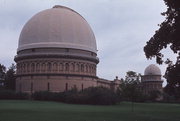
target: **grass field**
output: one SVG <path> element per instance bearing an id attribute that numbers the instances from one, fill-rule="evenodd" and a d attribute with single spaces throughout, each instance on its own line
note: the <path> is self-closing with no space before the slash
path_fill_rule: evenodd
<path id="1" fill-rule="evenodd" d="M 180 121 L 180 104 L 164 104 L 142 103 L 136 103 L 134 106 L 134 112 L 131 111 L 131 103 L 123 102 L 125 103 L 120 103 L 119 105 L 109 106 L 100 106 L 80 105 L 76 105 L 66 104 L 54 102 L 29 101 L 5 100 L 1 100 L 0 103 L 0 121 Z"/>

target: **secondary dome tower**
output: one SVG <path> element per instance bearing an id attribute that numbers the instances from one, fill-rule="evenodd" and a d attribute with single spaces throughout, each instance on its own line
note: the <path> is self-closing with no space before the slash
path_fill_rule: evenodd
<path id="1" fill-rule="evenodd" d="M 152 64 L 147 67 L 146 68 L 144 72 L 144 75 L 142 77 L 143 91 L 144 89 L 145 94 L 147 94 L 153 91 L 158 91 L 162 92 L 163 88 L 162 90 L 162 82 L 163 82 L 161 78 L 161 70 L 156 65 Z"/>

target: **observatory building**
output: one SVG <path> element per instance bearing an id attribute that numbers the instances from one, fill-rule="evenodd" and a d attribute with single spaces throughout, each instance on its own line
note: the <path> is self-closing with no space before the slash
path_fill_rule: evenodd
<path id="1" fill-rule="evenodd" d="M 15 60 L 17 64 L 17 70 L 16 89 L 19 91 L 29 92 L 38 91 L 42 91 L 46 90 L 51 91 L 62 91 L 67 90 L 72 87 L 82 88 L 86 88 L 90 86 L 95 86 L 97 77 L 96 74 L 96 66 L 99 61 L 97 57 L 97 51 L 96 40 L 93 32 L 91 28 L 85 19 L 79 14 L 73 10 L 69 8 L 62 6 L 54 6 L 53 8 L 42 11 L 33 16 L 25 25 L 22 30 L 20 35 L 18 48 L 17 53 Z"/>
<path id="2" fill-rule="evenodd" d="M 148 94 L 153 91 L 157 91 L 161 92 L 163 91 L 163 87 L 162 86 L 163 80 L 161 78 L 161 70 L 156 65 L 152 64 L 147 67 L 146 68 L 144 72 L 144 74 L 141 78 L 143 90 L 145 94 Z"/>
<path id="3" fill-rule="evenodd" d="M 17 70 L 16 71 L 16 91 L 19 92 L 34 93 L 32 92 L 42 91 L 61 92 L 69 90 L 73 88 L 80 90 L 90 87 L 101 86 L 113 89 L 116 89 L 122 82 L 117 77 L 112 81 L 100 78 L 98 78 L 96 74 L 97 66 L 99 62 L 97 55 L 97 51 L 96 40 L 93 32 L 87 21 L 77 12 L 69 8 L 62 6 L 57 5 L 50 9 L 44 10 L 34 15 L 24 26 L 21 32 L 19 39 L 19 43 L 17 51 L 17 54 L 14 59 L 16 63 Z M 153 90 L 162 90 L 162 86 L 161 73 L 160 69 L 154 65 L 149 65 L 145 70 L 144 76 L 142 76 L 142 80 L 143 90 L 147 93 Z"/>
<path id="4" fill-rule="evenodd" d="M 69 8 L 62 6 L 57 5 L 53 7 L 53 8 L 41 11 L 32 17 L 24 26 L 21 32 L 19 39 L 19 43 L 17 51 L 17 54 L 14 59 L 17 64 L 16 81 L 16 91 L 20 91 L 30 93 L 37 91 L 45 91 L 60 92 L 75 88 L 79 90 L 93 86 L 98 86 L 103 85 L 103 86 L 115 88 L 116 82 L 119 83 L 118 79 L 115 79 L 116 81 L 111 82 L 107 80 L 99 79 L 96 74 L 96 69 L 99 62 L 97 55 L 97 51 L 96 40 L 93 32 L 87 21 L 77 12 Z"/>

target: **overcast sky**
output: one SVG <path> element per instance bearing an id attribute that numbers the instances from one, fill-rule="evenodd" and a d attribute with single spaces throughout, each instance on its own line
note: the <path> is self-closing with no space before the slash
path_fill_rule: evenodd
<path id="1" fill-rule="evenodd" d="M 82 15 L 88 22 L 92 28 L 96 37 L 98 49 L 98 55 L 100 62 L 97 69 L 99 77 L 107 79 L 112 80 L 117 76 L 123 79 L 127 71 L 131 70 L 143 74 L 146 67 L 150 64 L 155 64 L 155 59 L 151 60 L 147 60 L 143 52 L 143 48 L 146 43 L 159 27 L 157 25 L 163 21 L 164 17 L 159 14 L 166 10 L 163 0 L 0 0 L 0 59 L 0 63 L 6 66 L 10 66 L 12 62 L 14 63 L 13 59 L 16 54 L 16 50 L 18 45 L 18 41 L 21 30 L 24 24 L 35 14 L 45 9 L 51 8 L 55 5 L 61 5 L 69 7 L 73 9 Z M 158 65 L 162 71 L 162 74 L 164 74 L 166 65 Z M 170 53 L 167 52 L 169 56 Z"/>

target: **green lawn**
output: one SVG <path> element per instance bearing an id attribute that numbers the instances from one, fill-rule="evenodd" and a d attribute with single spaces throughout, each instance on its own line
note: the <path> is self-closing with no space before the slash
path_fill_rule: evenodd
<path id="1" fill-rule="evenodd" d="M 133 106 L 135 106 L 134 112 L 131 111 L 131 103 L 120 103 L 119 105 L 109 106 L 100 106 L 80 105 L 76 105 L 66 104 L 54 102 L 29 101 L 28 101 L 6 100 L 1 100 L 0 103 L 0 121 L 180 121 L 180 104 L 165 104 L 143 103 L 137 103 Z"/>

